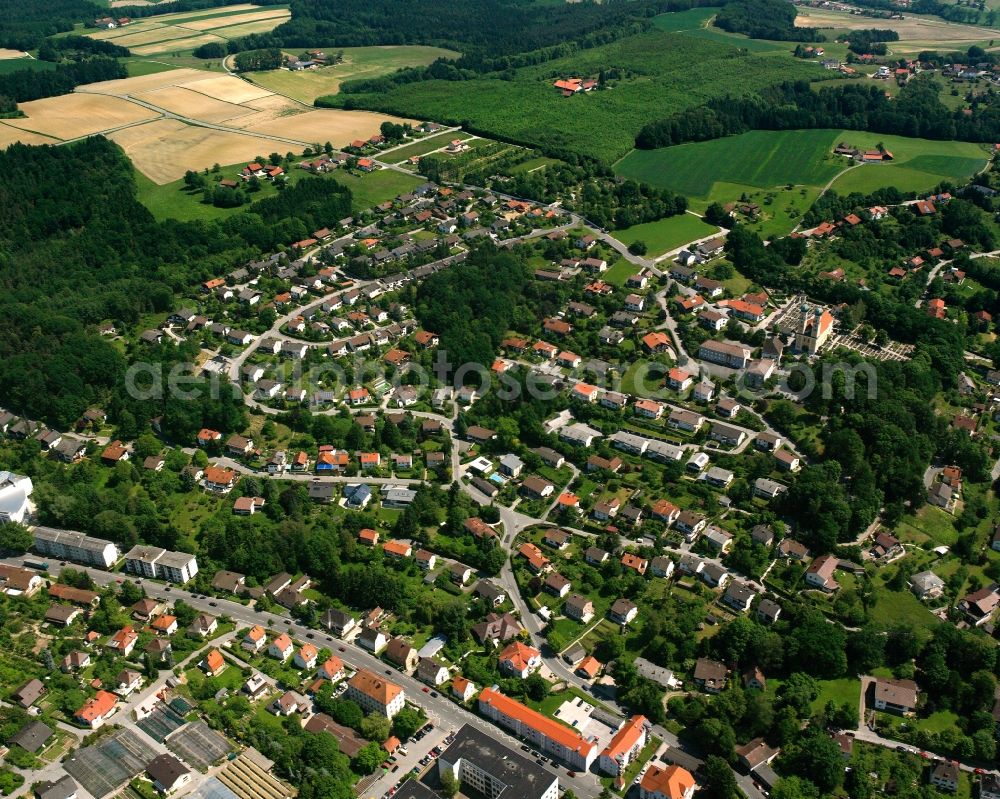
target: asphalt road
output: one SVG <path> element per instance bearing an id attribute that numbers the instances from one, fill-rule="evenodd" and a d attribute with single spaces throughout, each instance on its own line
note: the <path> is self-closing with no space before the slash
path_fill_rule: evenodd
<path id="1" fill-rule="evenodd" d="M 182 599 L 197 609 L 216 615 L 227 615 L 240 625 L 260 624 L 274 631 L 285 631 L 295 638 L 331 648 L 345 664 L 354 669 L 365 668 L 386 676 L 404 689 L 408 699 L 424 708 L 432 722 L 446 731 L 460 728 L 464 724 L 473 724 L 515 749 L 520 749 L 521 742 L 438 693 L 438 698 L 423 692 L 424 684 L 392 667 L 367 651 L 333 636 L 328 631 L 305 627 L 282 614 L 258 611 L 231 600 L 198 595 L 176 586 L 169 586 L 156 581 L 67 564 L 71 567 L 87 571 L 98 586 L 105 586 L 138 579 L 149 596 L 171 601 Z M 568 778 L 566 769 L 550 763 L 541 765 L 559 778 L 562 787 L 572 787 L 575 794 L 583 799 L 596 799 L 602 787 L 594 774 L 580 774 L 574 778 Z M 1 561 L 10 565 L 23 565 L 24 558 L 11 558 Z M 49 575 L 56 577 L 61 566 L 50 561 Z M 405 772 L 401 769 L 397 774 L 400 779 Z"/>

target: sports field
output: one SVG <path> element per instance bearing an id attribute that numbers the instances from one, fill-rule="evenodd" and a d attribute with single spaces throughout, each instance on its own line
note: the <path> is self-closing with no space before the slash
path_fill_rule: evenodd
<path id="1" fill-rule="evenodd" d="M 342 52 L 344 60 L 338 64 L 314 69 L 294 72 L 284 69 L 250 73 L 246 76 L 260 85 L 303 102 L 311 104 L 316 97 L 337 93 L 342 81 L 378 77 L 403 68 L 429 65 L 438 58 L 453 58 L 460 55 L 454 51 L 428 46 L 377 46 L 338 48 L 327 52 Z"/>

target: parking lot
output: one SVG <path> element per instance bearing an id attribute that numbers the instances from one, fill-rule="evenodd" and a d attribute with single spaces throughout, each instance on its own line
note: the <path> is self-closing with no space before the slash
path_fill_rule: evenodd
<path id="1" fill-rule="evenodd" d="M 416 779 L 429 767 L 454 736 L 454 730 L 446 730 L 431 720 L 414 737 L 402 743 L 393 755 L 383 764 L 388 770 L 364 788 L 363 795 L 367 797 L 378 797 L 386 799 L 394 795 L 400 782 L 408 772 Z"/>

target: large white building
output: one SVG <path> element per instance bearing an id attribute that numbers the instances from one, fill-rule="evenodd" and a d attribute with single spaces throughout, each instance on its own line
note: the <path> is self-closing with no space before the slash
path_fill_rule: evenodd
<path id="1" fill-rule="evenodd" d="M 0 471 L 0 522 L 12 522 L 23 523 L 29 512 L 29 506 L 28 497 L 32 494 L 33 486 L 30 477 L 20 475 L 7 471 Z"/>
<path id="2" fill-rule="evenodd" d="M 578 732 L 555 721 L 492 688 L 486 688 L 481 693 L 478 700 L 479 711 L 482 715 L 535 745 L 537 749 L 561 761 L 576 771 L 587 772 L 599 753 L 596 744 L 586 739 Z"/>
<path id="3" fill-rule="evenodd" d="M 36 527 L 33 532 L 35 551 L 39 554 L 59 559 L 107 569 L 117 562 L 120 556 L 116 545 L 108 540 L 91 537 L 75 531 L 65 531 L 42 527 Z"/>
<path id="4" fill-rule="evenodd" d="M 506 746 L 497 739 L 466 723 L 458 732 L 453 742 L 438 758 L 438 772 L 441 777 L 448 772 L 464 785 L 469 786 L 488 799 L 557 799 L 559 791 L 558 778 L 551 772 Z"/>
<path id="5" fill-rule="evenodd" d="M 136 545 L 125 556 L 126 570 L 130 573 L 180 584 L 186 583 L 199 572 L 195 556 L 186 553 L 169 551 L 159 547 L 143 545 Z"/>

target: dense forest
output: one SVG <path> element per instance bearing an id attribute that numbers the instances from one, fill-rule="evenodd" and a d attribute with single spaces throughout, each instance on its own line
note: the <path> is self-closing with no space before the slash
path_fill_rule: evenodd
<path id="1" fill-rule="evenodd" d="M 331 180 L 307 179 L 241 213 L 215 223 L 156 222 L 137 199 L 131 164 L 116 146 L 101 137 L 59 147 L 14 145 L 0 155 L 0 290 L 0 405 L 68 428 L 90 403 L 106 401 L 109 392 L 118 398 L 112 407 L 142 420 L 168 412 L 167 424 L 177 423 L 179 430 L 198 429 L 203 413 L 223 413 L 218 409 L 132 402 L 121 388 L 126 361 L 119 351 L 92 331 L 92 326 L 107 319 L 126 325 L 136 324 L 142 315 L 172 308 L 174 293 L 305 236 L 308 232 L 346 216 L 350 210 L 350 191 Z M 152 359 L 153 363 L 185 358 L 175 348 L 166 347 Z"/>
<path id="2" fill-rule="evenodd" d="M 495 56 L 539 49 L 613 28 L 634 17 L 644 15 L 647 8 L 655 5 L 645 0 L 637 2 L 585 3 L 556 5 L 510 0 L 471 0 L 458 4 L 444 0 L 345 0 L 334 5 L 324 0 L 293 0 L 291 19 L 274 30 L 287 47 L 307 47 L 320 43 L 326 46 L 355 46 L 397 44 L 433 44 L 452 48 L 467 54 Z"/>
<path id="3" fill-rule="evenodd" d="M 0 46 L 21 50 L 34 49 L 43 38 L 73 29 L 75 23 L 104 15 L 106 10 L 94 2 L 87 0 L 48 0 L 44 2 L 24 2 L 24 0 L 0 0 L 0 16 L 4 21 L 0 34 Z"/>
<path id="4" fill-rule="evenodd" d="M 94 55 L 112 57 L 110 58 L 127 57 L 132 54 L 127 48 L 117 45 L 110 41 L 96 40 L 86 36 L 71 35 L 45 39 L 40 45 L 38 51 L 39 60 L 54 62 L 69 61 L 80 61 Z"/>
<path id="5" fill-rule="evenodd" d="M 785 41 L 809 41 L 818 42 L 825 41 L 825 37 L 815 28 L 796 27 L 794 23 L 797 12 L 796 7 L 785 0 L 731 0 L 720 9 L 714 20 L 714 25 L 729 32 L 742 33 L 752 38 Z"/>
<path id="6" fill-rule="evenodd" d="M 702 141 L 745 132 L 752 129 L 783 130 L 818 128 L 842 128 L 933 139 L 990 142 L 1000 140 L 1000 103 L 973 101 L 970 115 L 960 109 L 950 110 L 940 102 L 938 89 L 930 80 L 918 79 L 908 82 L 891 102 L 881 87 L 852 84 L 813 90 L 807 81 L 786 82 L 750 96 L 714 99 L 703 105 L 645 126 L 636 137 L 636 146 L 641 149 L 650 149 L 693 141 Z"/>
<path id="7" fill-rule="evenodd" d="M 280 68 L 282 64 L 282 54 L 279 48 L 269 48 L 246 51 L 239 53 L 235 56 L 234 63 L 237 72 L 271 70 Z"/>

